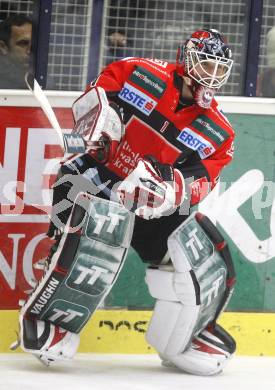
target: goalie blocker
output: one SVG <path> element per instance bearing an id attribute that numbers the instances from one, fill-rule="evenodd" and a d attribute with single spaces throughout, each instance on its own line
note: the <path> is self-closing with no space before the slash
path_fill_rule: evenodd
<path id="1" fill-rule="evenodd" d="M 102 163 L 106 163 L 112 160 L 121 139 L 124 133 L 124 126 L 121 113 L 117 105 L 112 102 L 109 103 L 103 88 L 99 87 L 92 87 L 89 91 L 80 96 L 74 103 L 72 109 L 73 115 L 75 122 L 74 127 L 70 133 L 62 133 L 62 138 L 65 152 L 71 154 L 79 154 L 90 153 L 94 158 Z"/>
<path id="2" fill-rule="evenodd" d="M 46 364 L 57 359 L 72 358 L 76 352 L 79 342 L 79 333 L 112 287 L 120 271 L 125 260 L 132 236 L 134 223 L 134 215 L 117 203 L 107 201 L 91 195 L 80 193 L 77 197 L 69 219 L 57 249 L 50 260 L 50 264 L 44 276 L 30 297 L 21 310 L 20 317 L 20 345 L 22 349 L 35 355 Z"/>
<path id="3" fill-rule="evenodd" d="M 188 373 L 199 375 L 211 375 L 219 373 L 223 368 L 235 351 L 235 341 L 223 328 L 216 323 L 218 317 L 227 305 L 232 294 L 235 281 L 234 267 L 227 244 L 217 229 L 207 217 L 199 213 L 194 213 L 170 235 L 168 241 L 168 249 L 173 265 L 162 265 L 157 269 L 149 268 L 145 277 L 151 294 L 156 300 L 154 311 L 146 336 L 148 341 L 158 352 L 165 366 L 175 366 Z"/>

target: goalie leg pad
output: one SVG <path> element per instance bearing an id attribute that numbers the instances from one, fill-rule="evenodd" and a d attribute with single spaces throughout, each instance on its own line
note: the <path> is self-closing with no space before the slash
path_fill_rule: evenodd
<path id="1" fill-rule="evenodd" d="M 204 358 L 198 361 L 197 369 L 192 371 L 192 365 L 187 363 L 187 354 L 198 356 L 198 351 L 193 346 L 193 341 L 211 325 L 214 330 L 219 315 L 228 302 L 233 290 L 233 286 L 235 279 L 234 269 L 228 248 L 222 237 L 210 220 L 199 213 L 194 213 L 178 228 L 171 234 L 168 240 L 168 248 L 174 266 L 164 266 L 157 269 L 147 269 L 146 279 L 151 295 L 157 299 L 153 315 L 146 336 L 147 340 L 160 354 L 162 358 L 173 363 L 178 367 L 186 371 L 194 373 L 199 372 L 203 375 L 212 374 L 221 370 L 222 362 L 228 360 L 231 352 L 222 354 L 210 354 L 203 350 Z M 211 360 L 214 365 L 208 374 L 204 371 L 207 365 L 201 364 L 207 354 L 207 362 Z M 232 345 L 232 338 L 228 337 L 224 343 Z M 218 357 L 218 364 L 216 357 L 212 359 L 214 355 Z M 228 348 L 232 351 L 235 348 Z"/>
<path id="2" fill-rule="evenodd" d="M 168 356 L 177 354 L 183 351 L 189 343 L 196 325 L 199 314 L 199 305 L 197 305 L 194 296 L 192 297 L 193 305 L 191 300 L 189 305 L 183 304 L 180 300 L 175 289 L 175 279 L 176 273 L 173 271 L 162 270 L 162 266 L 161 269 L 148 269 L 146 273 L 146 282 L 148 286 L 150 294 L 157 299 L 152 317 L 148 329 L 146 336 L 147 341 L 162 355 Z M 181 287 L 188 286 L 188 276 Z"/>
<path id="3" fill-rule="evenodd" d="M 22 315 L 32 319 L 37 319 L 50 322 L 78 334 L 109 291 L 117 277 L 127 254 L 133 232 L 134 216 L 123 207 L 116 203 L 85 194 L 80 194 L 77 198 L 58 248 L 53 257 L 48 271 L 39 285 L 22 310 Z"/>
<path id="4" fill-rule="evenodd" d="M 72 333 L 79 333 L 112 287 L 123 265 L 132 237 L 134 221 L 134 215 L 117 203 L 111 202 L 91 195 L 80 193 L 77 198 L 59 245 L 51 260 L 49 268 L 35 290 L 21 310 L 21 317 L 26 320 L 43 321 L 54 325 Z M 21 325 L 21 345 L 24 350 L 24 336 Z"/>

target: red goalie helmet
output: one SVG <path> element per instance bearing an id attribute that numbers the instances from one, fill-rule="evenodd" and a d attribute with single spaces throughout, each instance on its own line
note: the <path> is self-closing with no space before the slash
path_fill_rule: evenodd
<path id="1" fill-rule="evenodd" d="M 217 30 L 211 29 L 203 29 L 193 33 L 190 38 L 183 44 L 179 46 L 177 56 L 177 70 L 180 75 L 189 77 L 199 84 L 212 89 L 218 89 L 225 84 L 230 74 L 232 68 L 233 62 L 231 58 L 231 51 L 222 35 Z"/>

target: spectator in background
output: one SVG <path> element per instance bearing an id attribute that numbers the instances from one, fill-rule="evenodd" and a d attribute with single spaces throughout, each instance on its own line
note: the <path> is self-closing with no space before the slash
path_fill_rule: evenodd
<path id="1" fill-rule="evenodd" d="M 137 6 L 136 1 L 122 0 L 110 0 L 109 13 L 107 21 L 108 26 L 107 47 L 106 58 L 107 56 L 107 64 L 125 57 L 136 55 L 133 51 L 132 47 L 133 45 L 133 40 L 134 30 L 137 25 L 144 20 L 146 1 L 140 1 Z M 139 28 L 145 28 L 142 24 Z"/>
<path id="2" fill-rule="evenodd" d="M 0 88 L 25 88 L 25 84 L 24 77 L 30 66 L 31 41 L 32 29 L 32 21 L 27 16 L 18 14 L 9 17 L 0 23 Z"/>
<path id="3" fill-rule="evenodd" d="M 267 34 L 267 52 L 266 56 L 267 62 L 267 67 L 260 76 L 258 81 L 257 90 L 257 95 L 265 97 L 275 97 L 275 25 Z"/>
<path id="4" fill-rule="evenodd" d="M 174 53 L 180 40 L 184 41 L 194 31 L 198 24 L 197 15 L 191 15 L 186 4 L 174 2 L 167 3 L 167 7 L 164 7 L 162 3 L 155 0 L 141 0 L 137 1 L 129 0 L 110 0 L 109 6 L 109 10 L 106 21 L 107 31 L 106 51 L 105 54 L 106 60 L 105 65 L 117 60 L 130 56 L 150 58 L 158 58 L 163 60 L 174 61 Z"/>

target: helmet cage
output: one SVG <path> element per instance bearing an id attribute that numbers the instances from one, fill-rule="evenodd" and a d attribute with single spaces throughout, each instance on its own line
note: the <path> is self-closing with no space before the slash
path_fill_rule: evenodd
<path id="1" fill-rule="evenodd" d="M 218 89 L 219 88 L 226 83 L 231 71 L 233 63 L 233 60 L 228 58 L 205 53 L 193 49 L 191 50 L 186 50 L 186 55 L 185 59 L 186 65 L 186 74 L 200 84 L 212 88 Z"/>

